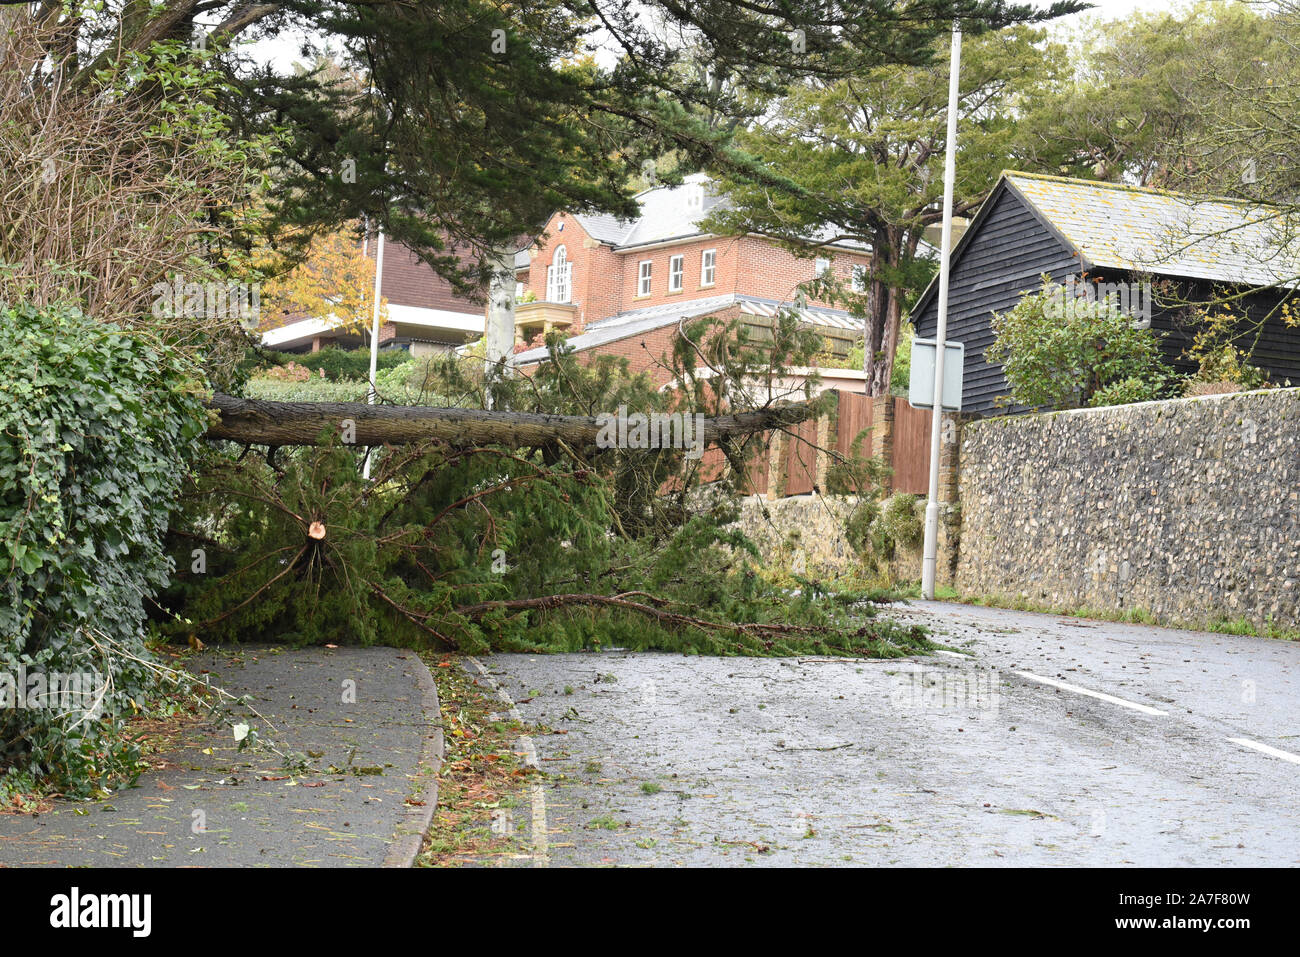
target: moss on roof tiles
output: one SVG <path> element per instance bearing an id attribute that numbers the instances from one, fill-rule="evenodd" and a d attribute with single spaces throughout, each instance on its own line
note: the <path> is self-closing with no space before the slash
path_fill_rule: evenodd
<path id="1" fill-rule="evenodd" d="M 1296 237 L 1287 236 L 1282 246 L 1273 231 L 1282 211 L 1245 200 L 1197 197 L 1172 191 L 1041 174 L 1005 171 L 1003 175 L 1092 265 L 1262 286 L 1280 284 L 1295 286 L 1300 272 L 1300 258 Z"/>

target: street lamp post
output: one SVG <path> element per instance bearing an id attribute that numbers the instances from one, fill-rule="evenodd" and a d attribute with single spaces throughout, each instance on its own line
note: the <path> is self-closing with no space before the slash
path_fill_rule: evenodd
<path id="1" fill-rule="evenodd" d="M 944 174 L 944 190 L 939 287 L 937 301 L 937 325 L 935 337 L 935 359 L 930 451 L 928 500 L 925 515 L 922 580 L 922 596 L 931 601 L 935 596 L 938 539 L 940 451 L 942 430 L 944 370 L 949 287 L 953 197 L 955 186 L 955 160 L 961 40 L 960 24 L 954 22 L 952 34 L 946 148 Z"/>

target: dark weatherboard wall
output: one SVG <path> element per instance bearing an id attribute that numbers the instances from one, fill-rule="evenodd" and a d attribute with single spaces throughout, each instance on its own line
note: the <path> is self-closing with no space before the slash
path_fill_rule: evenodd
<path id="1" fill-rule="evenodd" d="M 1009 391 L 1000 365 L 987 363 L 983 351 L 995 341 L 990 321 L 992 313 L 1011 309 L 1025 293 L 1039 288 L 1044 272 L 1059 281 L 1082 270 L 1079 258 L 1003 179 L 990 195 L 954 250 L 951 268 L 947 339 L 965 343 L 963 412 L 985 415 L 1018 409 L 995 406 L 995 400 Z M 933 338 L 937 323 L 937 278 L 913 310 L 913 323 L 919 337 Z"/>
<path id="2" fill-rule="evenodd" d="M 1025 293 L 1039 289 L 1043 273 L 1059 282 L 1087 271 L 1089 278 L 1106 282 L 1155 280 L 1155 300 L 1150 326 L 1161 338 L 1162 352 L 1177 372 L 1194 373 L 1196 365 L 1183 356 L 1195 333 L 1187 303 L 1204 302 L 1236 292 L 1248 293 L 1231 308 L 1250 317 L 1237 346 L 1251 353 L 1251 362 L 1266 371 L 1274 385 L 1300 385 L 1300 327 L 1286 325 L 1277 310 L 1286 295 L 1278 290 L 1242 288 L 1170 276 L 1149 276 L 1091 267 L 1071 246 L 1006 180 L 1001 180 L 953 251 L 947 338 L 965 343 L 963 414 L 984 415 L 1034 411 L 1025 406 L 997 403 L 1010 392 L 1001 366 L 987 362 L 984 352 L 994 341 L 991 314 L 1011 309 Z M 933 338 L 937 324 L 937 278 L 921 297 L 913 311 L 913 322 L 920 338 Z"/>

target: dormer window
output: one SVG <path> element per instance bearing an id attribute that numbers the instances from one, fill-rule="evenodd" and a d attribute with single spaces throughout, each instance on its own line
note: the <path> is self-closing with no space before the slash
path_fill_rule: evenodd
<path id="1" fill-rule="evenodd" d="M 685 202 L 687 210 L 702 210 L 704 197 L 704 188 L 702 184 L 696 183 L 688 183 L 685 188 Z"/>

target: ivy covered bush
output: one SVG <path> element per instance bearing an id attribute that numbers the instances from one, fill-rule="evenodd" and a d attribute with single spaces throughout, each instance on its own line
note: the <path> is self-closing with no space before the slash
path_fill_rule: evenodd
<path id="1" fill-rule="evenodd" d="M 147 599 L 169 580 L 171 566 L 161 543 L 196 441 L 205 426 L 201 397 L 183 360 L 165 346 L 69 308 L 0 305 L 0 479 L 0 560 L 4 565 L 0 618 L 0 763 L 5 774 L 45 780 L 73 795 L 90 793 L 134 775 L 137 757 L 122 732 L 122 717 L 142 707 L 150 688 L 144 625 Z M 19 675 L 95 674 L 103 693 L 94 708 L 29 707 L 28 687 L 15 687 Z"/>

